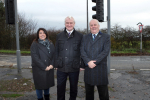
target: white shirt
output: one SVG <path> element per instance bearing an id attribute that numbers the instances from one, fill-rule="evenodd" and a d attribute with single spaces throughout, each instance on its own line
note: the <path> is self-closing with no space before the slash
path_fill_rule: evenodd
<path id="1" fill-rule="evenodd" d="M 70 32 L 70 36 L 71 35 L 74 29 L 72 31 L 68 31 L 66 28 L 67 33 L 69 34 Z"/>
<path id="2" fill-rule="evenodd" d="M 95 35 L 95 38 L 98 34 L 97 32 Z M 94 34 L 92 34 L 92 38 L 94 38 Z"/>

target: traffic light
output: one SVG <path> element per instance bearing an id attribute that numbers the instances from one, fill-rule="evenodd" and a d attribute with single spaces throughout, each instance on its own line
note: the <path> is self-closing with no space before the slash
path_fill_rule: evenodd
<path id="1" fill-rule="evenodd" d="M 5 0 L 5 8 L 6 22 L 8 24 L 15 24 L 15 11 L 14 0 Z"/>
<path id="2" fill-rule="evenodd" d="M 91 16 L 93 17 L 91 18 L 96 19 L 100 22 L 104 22 L 104 11 L 103 0 L 93 0 L 91 1 L 96 3 L 96 6 L 92 7 L 92 10 L 97 12 L 96 13 L 96 14 Z"/>

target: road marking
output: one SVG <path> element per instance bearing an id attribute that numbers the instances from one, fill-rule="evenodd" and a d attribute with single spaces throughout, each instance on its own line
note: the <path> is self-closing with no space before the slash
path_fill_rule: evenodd
<path id="1" fill-rule="evenodd" d="M 143 70 L 148 71 L 150 70 L 150 69 L 139 69 L 145 71 Z M 111 69 L 109 70 L 115 71 L 117 69 Z"/>
<path id="2" fill-rule="evenodd" d="M 1 65 L 0 63 L 0 67 L 3 67 L 5 65 Z"/>
<path id="3" fill-rule="evenodd" d="M 32 66 L 29 66 L 29 68 L 32 68 Z"/>
<path id="4" fill-rule="evenodd" d="M 150 70 L 150 69 L 139 69 L 142 70 Z"/>
<path id="5" fill-rule="evenodd" d="M 112 70 L 116 70 L 114 69 L 109 69 Z"/>
<path id="6" fill-rule="evenodd" d="M 13 64 L 13 68 L 15 66 L 17 66 L 17 64 Z"/>

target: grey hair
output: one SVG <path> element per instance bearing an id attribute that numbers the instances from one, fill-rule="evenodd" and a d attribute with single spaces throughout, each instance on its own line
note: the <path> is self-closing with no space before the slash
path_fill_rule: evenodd
<path id="1" fill-rule="evenodd" d="M 92 19 L 91 21 L 90 19 L 89 26 L 92 20 L 95 20 L 98 24 L 99 25 L 100 25 L 98 20 L 96 19 Z"/>
<path id="2" fill-rule="evenodd" d="M 71 16 L 67 16 L 65 19 L 65 23 L 67 18 L 72 19 L 73 19 L 73 20 L 75 24 L 75 21 L 73 17 Z"/>

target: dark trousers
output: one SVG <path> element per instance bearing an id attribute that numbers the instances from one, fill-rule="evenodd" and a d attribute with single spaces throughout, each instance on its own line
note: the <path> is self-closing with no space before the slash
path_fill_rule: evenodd
<path id="1" fill-rule="evenodd" d="M 66 84 L 67 78 L 69 75 L 70 89 L 70 99 L 68 100 L 76 100 L 77 94 L 78 85 L 79 71 L 75 72 L 67 72 L 69 73 L 58 71 L 57 69 L 57 100 L 65 100 L 65 96 Z"/>
<path id="2" fill-rule="evenodd" d="M 49 88 L 47 89 L 42 90 L 40 89 L 36 89 L 36 93 L 38 98 L 39 99 L 43 98 L 43 92 L 44 90 L 44 95 L 49 95 Z"/>
<path id="3" fill-rule="evenodd" d="M 98 85 L 97 87 L 99 95 L 99 99 L 102 100 L 109 100 L 108 86 L 106 85 Z M 86 100 L 94 100 L 94 85 L 92 85 L 85 83 L 86 96 Z"/>

